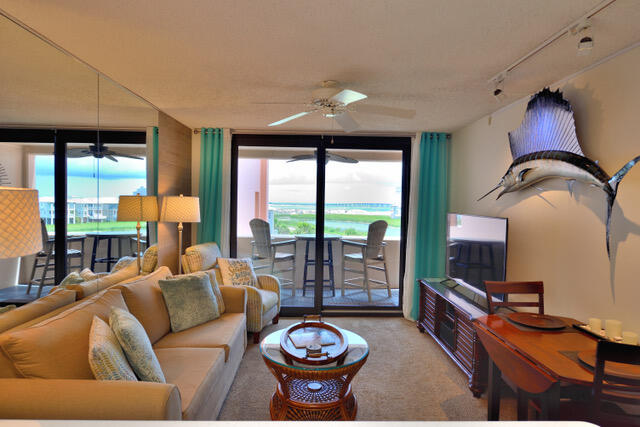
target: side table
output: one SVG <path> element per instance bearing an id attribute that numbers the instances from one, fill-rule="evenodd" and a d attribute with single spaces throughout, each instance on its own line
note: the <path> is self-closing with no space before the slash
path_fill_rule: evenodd
<path id="1" fill-rule="evenodd" d="M 349 347 L 344 363 L 340 365 L 333 364 L 318 366 L 303 365 L 297 363 L 287 364 L 280 350 L 280 340 L 285 328 L 270 334 L 261 341 L 260 351 L 266 365 L 279 382 L 271 398 L 270 413 L 272 420 L 322 421 L 355 420 L 357 412 L 357 401 L 351 387 L 351 381 L 366 361 L 369 351 L 368 343 L 357 334 L 343 329 L 341 331 L 348 339 Z"/>

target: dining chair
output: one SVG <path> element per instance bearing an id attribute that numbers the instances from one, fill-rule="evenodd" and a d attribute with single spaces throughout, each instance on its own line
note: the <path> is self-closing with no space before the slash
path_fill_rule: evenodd
<path id="1" fill-rule="evenodd" d="M 49 237 L 45 222 L 42 218 L 41 220 L 42 250 L 35 255 L 34 263 L 32 269 L 26 293 L 29 295 L 32 285 L 38 285 L 37 299 L 41 296 L 42 289 L 48 280 L 55 285 L 54 276 L 46 276 L 50 270 L 55 270 L 55 262 L 54 239 Z M 75 249 L 67 248 L 66 258 L 67 268 L 77 268 L 81 271 L 84 267 L 84 248 L 85 236 L 67 236 L 67 243 L 76 242 L 81 242 L 81 250 Z M 43 268 L 39 279 L 35 278 L 37 268 Z M 80 261 L 75 265 L 70 265 L 70 259 L 77 259 Z"/>
<path id="2" fill-rule="evenodd" d="M 640 366 L 640 346 L 600 340 L 597 345 L 591 407 L 592 421 L 602 426 L 617 425 L 640 425 L 640 377 L 616 375 L 607 371 L 610 363 L 620 364 L 615 366 L 616 371 L 622 371 L 627 367 L 632 369 Z"/>
<path id="3" fill-rule="evenodd" d="M 271 235 L 269 223 L 259 218 L 254 218 L 249 222 L 253 237 L 252 246 L 252 255 L 251 257 L 253 261 L 268 261 L 263 264 L 254 264 L 254 270 L 269 268 L 269 272 L 280 277 L 281 273 L 291 272 L 291 279 L 280 278 L 281 287 L 290 287 L 292 290 L 292 296 L 295 296 L 295 291 L 296 285 L 295 280 L 296 276 L 295 263 L 296 240 L 292 239 L 283 241 L 273 242 L 271 239 Z M 291 266 L 283 270 L 276 270 L 277 264 L 291 262 Z M 290 245 L 292 246 L 292 252 L 278 252 L 278 249 Z"/>
<path id="4" fill-rule="evenodd" d="M 507 307 L 538 307 L 539 314 L 544 314 L 544 291 L 543 282 L 539 281 L 511 281 L 507 282 L 495 281 L 484 281 L 486 292 L 486 297 L 488 304 L 488 314 L 494 314 L 497 308 L 502 306 Z M 508 301 L 509 294 L 537 294 L 539 301 Z M 502 299 L 499 298 L 495 295 L 502 295 Z"/>
<path id="5" fill-rule="evenodd" d="M 383 240 L 385 235 L 388 224 L 383 220 L 379 220 L 370 224 L 368 228 L 367 239 L 366 243 L 347 240 L 342 239 L 342 254 L 343 276 L 341 292 L 342 296 L 345 296 L 345 286 L 359 288 L 367 291 L 368 297 L 368 301 L 372 303 L 371 290 L 371 283 L 385 285 L 390 299 L 391 291 L 385 251 L 386 244 Z M 385 280 L 383 281 L 370 278 L 369 273 L 369 269 L 384 272 Z M 346 266 L 347 262 L 354 263 L 358 263 L 362 265 L 362 270 L 358 270 Z M 354 253 L 345 253 L 345 249 L 349 247 L 354 247 L 360 250 Z M 362 276 L 358 276 L 347 279 L 346 272 L 362 274 Z M 353 282 L 362 280 L 362 285 Z"/>

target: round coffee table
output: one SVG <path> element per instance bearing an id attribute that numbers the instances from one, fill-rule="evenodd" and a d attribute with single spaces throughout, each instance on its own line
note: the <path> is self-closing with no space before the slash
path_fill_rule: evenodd
<path id="1" fill-rule="evenodd" d="M 263 339 L 260 345 L 260 352 L 267 366 L 279 382 L 271 398 L 270 413 L 272 420 L 300 420 L 315 421 L 355 420 L 357 411 L 357 403 L 351 387 L 351 382 L 355 375 L 365 363 L 369 353 L 369 346 L 363 338 L 352 332 L 340 328 L 341 332 L 347 337 L 349 346 L 345 361 L 340 365 L 333 364 L 317 366 L 304 365 L 296 362 L 288 364 L 280 351 L 280 338 L 285 329 L 273 332 Z"/>

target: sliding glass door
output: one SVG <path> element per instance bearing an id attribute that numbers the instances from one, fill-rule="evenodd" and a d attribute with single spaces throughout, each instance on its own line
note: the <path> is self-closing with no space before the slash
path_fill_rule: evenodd
<path id="1" fill-rule="evenodd" d="M 404 261 L 409 154 L 410 139 L 403 138 L 233 135 L 231 256 L 252 258 L 257 274 L 273 274 L 280 279 L 282 313 L 286 315 L 343 310 L 400 310 Z"/>

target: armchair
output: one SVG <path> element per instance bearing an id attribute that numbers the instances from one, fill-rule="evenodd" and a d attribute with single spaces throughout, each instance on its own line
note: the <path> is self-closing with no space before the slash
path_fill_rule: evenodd
<path id="1" fill-rule="evenodd" d="M 258 343 L 260 339 L 260 332 L 269 322 L 278 323 L 280 306 L 280 281 L 273 275 L 257 275 L 257 286 L 241 286 L 247 292 L 247 305 L 246 309 L 247 325 L 247 331 L 252 333 L 254 343 Z M 222 257 L 219 246 L 214 242 L 195 245 L 186 249 L 182 259 L 184 273 L 212 270 L 215 274 L 216 281 L 223 286 L 233 286 L 233 283 L 224 283 L 223 279 L 217 264 L 217 259 Z"/>

